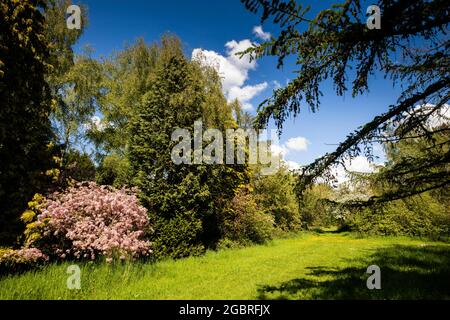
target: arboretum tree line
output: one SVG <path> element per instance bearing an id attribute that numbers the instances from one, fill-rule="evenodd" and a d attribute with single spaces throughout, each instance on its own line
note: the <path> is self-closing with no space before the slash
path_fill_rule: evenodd
<path id="1" fill-rule="evenodd" d="M 449 44 L 446 34 L 449 7 L 442 1 L 380 1 L 383 17 L 382 30 L 367 30 L 360 1 L 350 0 L 318 13 L 315 18 L 308 17 L 308 10 L 294 1 L 242 0 L 245 7 L 280 25 L 279 36 L 242 52 L 256 59 L 266 55 L 277 56 L 280 67 L 287 56 L 296 55 L 300 75 L 285 87 L 275 90 L 272 97 L 262 103 L 255 118 L 243 112 L 238 102 L 229 103 L 223 95 L 221 79 L 215 69 L 192 60 L 184 52 L 181 40 L 170 33 L 157 42 L 149 44 L 140 39 L 108 57 L 94 60 L 90 47 L 77 55 L 72 49 L 84 30 L 66 28 L 66 8 L 72 3 L 68 0 L 4 0 L 0 8 L 0 246 L 25 247 L 36 257 L 67 257 L 95 259 L 100 254 L 112 259 L 126 254 L 179 257 L 202 254 L 205 250 L 259 243 L 297 230 L 332 225 L 364 233 L 401 234 L 446 238 L 450 231 L 449 118 L 444 112 L 449 98 Z M 171 161 L 171 150 L 177 143 L 170 136 L 177 127 L 193 132 L 194 121 L 202 120 L 204 127 L 223 130 L 250 127 L 263 128 L 273 118 L 281 131 L 284 121 L 291 115 L 297 115 L 304 104 L 314 111 L 320 107 L 320 83 L 331 77 L 338 93 L 342 95 L 350 88 L 354 96 L 368 91 L 370 75 L 379 70 L 405 88 L 397 104 L 347 137 L 335 151 L 294 173 L 283 166 L 273 176 L 263 176 L 259 166 L 246 164 L 176 165 Z M 363 153 L 371 159 L 373 142 L 382 143 L 388 161 L 373 174 L 351 173 L 351 180 L 336 187 L 331 187 L 333 165 Z M 82 228 L 96 229 L 97 247 L 86 248 L 83 241 L 90 242 Z M 83 29 L 88 23 L 87 8 L 83 8 Z M 88 224 L 101 216 L 101 226 Z M 424 40 L 420 46 L 414 47 L 418 38 Z M 120 241 L 120 231 L 127 235 Z"/>

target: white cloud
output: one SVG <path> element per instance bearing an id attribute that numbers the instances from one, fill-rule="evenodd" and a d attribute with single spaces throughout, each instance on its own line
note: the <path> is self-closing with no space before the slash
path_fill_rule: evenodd
<path id="1" fill-rule="evenodd" d="M 289 161 L 291 160 L 286 161 L 285 159 L 285 161 L 290 171 L 291 170 L 299 170 L 301 168 L 300 164 L 294 161 Z"/>
<path id="2" fill-rule="evenodd" d="M 336 179 L 339 185 L 340 184 L 349 180 L 349 174 L 346 172 L 365 173 L 371 173 L 376 170 L 376 166 L 381 164 L 376 164 L 369 161 L 366 157 L 362 156 L 358 156 L 352 159 L 344 159 L 344 166 L 340 165 L 336 166 L 332 171 L 333 175 L 337 178 Z"/>
<path id="3" fill-rule="evenodd" d="M 269 40 L 271 38 L 271 34 L 268 32 L 264 32 L 262 28 L 262 26 L 256 26 L 253 28 L 253 32 L 255 36 L 265 41 Z"/>
<path id="4" fill-rule="evenodd" d="M 280 156 L 282 159 L 287 154 L 289 150 L 283 145 L 276 144 L 272 144 L 270 145 L 271 153 L 275 156 Z"/>
<path id="5" fill-rule="evenodd" d="M 238 42 L 234 40 L 228 42 L 224 45 L 227 49 L 227 59 L 235 66 L 242 70 L 248 71 L 248 70 L 252 69 L 252 70 L 256 68 L 256 61 L 254 60 L 250 61 L 250 56 L 248 55 L 241 56 L 237 54 L 244 51 L 253 46 L 253 44 L 249 39 L 245 39 Z"/>
<path id="6" fill-rule="evenodd" d="M 347 159 L 344 162 L 344 163 L 348 171 L 354 172 L 365 173 L 370 173 L 374 171 L 374 167 L 373 163 L 369 162 L 369 161 L 366 157 L 362 156 L 358 156 L 351 160 Z"/>
<path id="7" fill-rule="evenodd" d="M 445 104 L 441 107 L 433 112 L 436 105 L 430 104 L 423 104 L 425 105 L 420 105 L 414 108 L 413 113 L 420 115 L 421 114 L 426 114 L 434 112 L 428 117 L 426 123 L 431 130 L 432 129 L 439 127 L 443 125 L 450 125 L 450 104 Z"/>
<path id="8" fill-rule="evenodd" d="M 249 77 L 249 71 L 256 69 L 257 65 L 255 60 L 251 61 L 248 55 L 241 57 L 235 54 L 244 51 L 254 44 L 249 40 L 245 39 L 238 42 L 234 40 L 230 41 L 225 44 L 226 50 L 226 56 L 222 55 L 214 51 L 206 50 L 199 48 L 194 49 L 192 53 L 192 60 L 199 61 L 200 63 L 214 67 L 218 72 L 222 79 L 223 91 L 228 101 L 230 102 L 236 99 L 242 104 L 244 109 L 249 110 L 254 109 L 250 102 L 253 98 L 268 87 L 267 82 L 260 83 L 255 85 L 244 85 Z"/>
<path id="9" fill-rule="evenodd" d="M 297 137 L 293 138 L 287 139 L 286 146 L 289 150 L 302 151 L 306 151 L 310 143 L 306 138 L 302 137 Z"/>
<path id="10" fill-rule="evenodd" d="M 106 129 L 107 125 L 99 116 L 92 116 L 88 122 L 84 124 L 84 128 L 87 130 L 95 130 L 102 131 Z"/>
<path id="11" fill-rule="evenodd" d="M 227 97 L 229 101 L 234 101 L 236 98 L 240 101 L 244 110 L 251 110 L 252 106 L 249 102 L 250 100 L 261 92 L 265 90 L 268 86 L 267 82 L 265 82 L 252 86 L 236 87 L 238 86 L 231 87 L 228 93 L 228 97 Z"/>
<path id="12" fill-rule="evenodd" d="M 273 84 L 273 88 L 276 90 L 281 88 L 282 87 L 280 83 L 276 80 L 275 80 L 271 83 Z"/>
<path id="13" fill-rule="evenodd" d="M 296 137 L 288 139 L 286 143 L 283 144 L 275 143 L 271 145 L 271 152 L 275 155 L 279 155 L 283 158 L 289 153 L 292 151 L 307 151 L 308 146 L 310 143 L 306 138 L 302 137 L 298 136 L 300 137 Z"/>
<path id="14" fill-rule="evenodd" d="M 275 156 L 279 156 L 283 162 L 285 162 L 289 169 L 290 170 L 298 170 L 302 167 L 300 164 L 294 161 L 290 160 L 286 160 L 285 158 L 287 154 L 293 151 L 306 151 L 310 142 L 306 138 L 302 137 L 295 137 L 287 140 L 286 143 L 282 144 L 277 143 L 271 144 L 271 153 Z"/>

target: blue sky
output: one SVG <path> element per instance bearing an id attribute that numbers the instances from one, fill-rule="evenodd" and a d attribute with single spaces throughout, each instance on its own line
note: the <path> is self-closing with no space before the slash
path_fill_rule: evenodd
<path id="1" fill-rule="evenodd" d="M 247 106 L 253 106 L 250 112 L 254 113 L 258 104 L 270 95 L 277 84 L 284 85 L 287 80 L 295 77 L 293 65 L 288 63 L 281 71 L 276 69 L 276 59 L 270 57 L 261 59 L 254 65 L 237 62 L 231 58 L 230 52 L 249 42 L 259 42 L 263 41 L 253 32 L 254 26 L 260 26 L 259 16 L 248 12 L 238 0 L 175 0 L 165 1 L 143 0 L 82 0 L 88 6 L 89 25 L 79 42 L 76 49 L 88 44 L 94 49 L 94 57 L 108 56 L 115 50 L 119 50 L 139 37 L 143 37 L 148 42 L 157 41 L 165 32 L 171 32 L 180 37 L 185 47 L 186 54 L 189 58 L 194 50 L 205 52 L 225 63 L 231 62 L 235 72 L 241 72 L 236 79 L 230 79 L 228 95 L 244 99 Z M 285 159 L 300 164 L 307 164 L 326 152 L 333 151 L 335 144 L 341 141 L 350 133 L 396 102 L 400 89 L 393 87 L 392 82 L 378 75 L 371 80 L 370 93 L 353 99 L 349 92 L 343 98 L 336 95 L 330 82 L 324 83 L 322 90 L 324 94 L 321 109 L 315 113 L 311 113 L 306 106 L 299 116 L 286 122 L 280 142 L 286 152 Z M 304 1 L 305 5 L 310 3 L 313 11 L 320 9 L 335 1 L 320 1 L 320 8 L 317 1 Z M 263 31 L 277 35 L 278 28 L 269 23 L 262 26 Z M 308 141 L 306 149 L 301 144 L 304 139 Z M 247 101 L 243 97 L 244 92 L 249 95 Z M 287 141 L 298 137 L 305 138 L 295 140 Z"/>

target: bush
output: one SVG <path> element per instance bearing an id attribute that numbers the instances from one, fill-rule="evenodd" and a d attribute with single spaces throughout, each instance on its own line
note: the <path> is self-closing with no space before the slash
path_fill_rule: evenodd
<path id="1" fill-rule="evenodd" d="M 275 175 L 257 177 L 254 182 L 256 199 L 259 207 L 266 213 L 272 216 L 276 227 L 280 231 L 293 231 L 301 228 L 301 223 L 298 202 L 294 193 L 294 178 L 290 172 L 286 168 L 282 167 Z"/>
<path id="2" fill-rule="evenodd" d="M 274 220 L 270 215 L 266 214 L 258 207 L 254 197 L 246 189 L 241 189 L 232 200 L 230 210 L 226 211 L 222 219 L 221 227 L 223 236 L 221 242 L 218 244 L 222 247 L 233 247 L 239 244 L 245 245 L 251 243 L 262 243 L 272 238 L 274 227 Z"/>
<path id="3" fill-rule="evenodd" d="M 305 190 L 300 205 L 300 209 L 301 219 L 304 227 L 308 229 L 316 227 L 327 227 L 337 222 L 333 216 L 333 212 L 326 202 L 326 199 L 329 199 L 333 197 L 333 192 L 332 188 L 328 185 L 324 184 L 315 184 L 309 189 Z"/>
<path id="4" fill-rule="evenodd" d="M 146 209 L 139 204 L 139 200 L 135 195 L 135 191 L 125 188 L 118 190 L 111 187 L 99 186 L 92 182 L 87 183 L 80 183 L 62 193 L 55 193 L 43 201 L 39 207 L 40 213 L 35 221 L 29 223 L 26 230 L 31 230 L 26 244 L 40 249 L 49 256 L 64 259 L 68 258 L 85 259 L 95 259 L 99 256 L 105 256 L 109 262 L 114 258 L 135 258 L 139 256 L 145 256 L 151 253 L 150 244 L 144 237 L 145 233 L 150 231 Z"/>
<path id="5" fill-rule="evenodd" d="M 97 183 L 104 185 L 111 185 L 115 187 L 121 187 L 129 185 L 132 185 L 132 177 L 130 165 L 126 157 L 121 156 L 114 154 L 112 154 L 105 157 L 97 171 L 96 175 L 96 179 Z"/>
<path id="6" fill-rule="evenodd" d="M 38 249 L 34 248 L 23 248 L 19 250 L 7 249 L 0 249 L 0 274 L 10 273 L 14 273 L 28 270 L 39 266 L 46 262 L 49 258 Z"/>
<path id="7" fill-rule="evenodd" d="M 448 207 L 444 204 L 439 202 L 429 193 L 425 193 L 421 195 L 402 200 L 397 200 L 380 207 L 370 207 L 349 216 L 346 225 L 350 230 L 361 233 L 366 234 L 395 235 L 404 235 L 430 238 L 435 240 L 440 239 L 446 239 L 450 233 L 450 216 Z"/>
<path id="8" fill-rule="evenodd" d="M 195 218 L 193 214 L 189 212 L 177 215 L 170 219 L 158 219 L 155 225 L 155 229 L 156 231 L 153 238 L 153 246 L 155 258 L 159 259 L 164 257 L 179 258 L 190 256 L 197 256 L 202 254 L 205 252 L 205 248 L 197 239 L 198 235 L 202 229 L 201 221 Z"/>

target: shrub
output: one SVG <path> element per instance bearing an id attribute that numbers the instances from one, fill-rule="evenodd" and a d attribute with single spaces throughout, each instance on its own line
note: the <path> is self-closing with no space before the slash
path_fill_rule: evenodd
<path id="1" fill-rule="evenodd" d="M 336 223 L 332 213 L 334 213 L 331 209 L 327 204 L 325 200 L 333 197 L 333 191 L 331 187 L 325 184 L 315 184 L 305 191 L 301 199 L 300 206 L 301 219 L 304 227 L 308 229 L 316 227 L 326 227 Z"/>
<path id="2" fill-rule="evenodd" d="M 265 176 L 260 176 L 255 179 L 254 184 L 255 193 L 258 206 L 266 213 L 272 216 L 276 226 L 279 231 L 292 231 L 300 229 L 301 223 L 298 202 L 294 193 L 294 177 L 286 168 L 281 167 L 275 175 Z"/>
<path id="3" fill-rule="evenodd" d="M 104 185 L 111 185 L 115 187 L 120 187 L 130 185 L 132 185 L 132 177 L 130 165 L 127 158 L 125 157 L 114 154 L 112 154 L 105 157 L 97 171 L 96 175 L 96 179 L 97 183 Z"/>
<path id="4" fill-rule="evenodd" d="M 264 213 L 258 206 L 253 195 L 244 189 L 241 189 L 233 199 L 231 203 L 231 208 L 224 215 L 221 225 L 223 237 L 222 241 L 219 243 L 221 247 L 233 247 L 239 244 L 244 245 L 250 243 L 262 243 L 271 239 L 274 229 L 274 219 L 269 215 Z"/>
<path id="5" fill-rule="evenodd" d="M 46 255 L 42 253 L 39 249 L 35 248 L 23 248 L 18 250 L 8 249 L 0 249 L 0 274 L 10 273 L 24 271 L 34 268 L 41 265 L 49 259 Z"/>
<path id="6" fill-rule="evenodd" d="M 430 193 L 425 193 L 421 195 L 402 200 L 397 200 L 380 207 L 369 207 L 354 214 L 349 216 L 346 225 L 350 230 L 364 234 L 401 235 L 424 237 L 434 239 L 446 239 L 450 233 L 450 218 L 449 211 L 445 204 L 440 203 L 432 197 Z"/>
<path id="7" fill-rule="evenodd" d="M 198 235 L 202 229 L 202 225 L 200 220 L 196 219 L 192 212 L 188 212 L 184 213 L 181 213 L 170 219 L 157 219 L 155 226 L 155 233 L 153 239 L 153 245 L 155 256 L 155 258 L 160 259 L 164 257 L 179 258 L 190 256 L 199 256 L 205 252 L 205 248 L 198 240 Z"/>
<path id="8" fill-rule="evenodd" d="M 144 237 L 146 232 L 150 231 L 146 209 L 140 205 L 134 190 L 124 188 L 119 190 L 111 187 L 99 186 L 92 182 L 80 183 L 62 193 L 54 193 L 39 206 L 40 213 L 35 221 L 31 222 L 34 228 L 27 227 L 27 230 L 40 230 L 28 239 L 28 244 L 41 249 L 46 254 L 63 259 L 71 257 L 78 259 L 94 259 L 99 256 L 105 256 L 109 262 L 114 258 L 134 258 L 140 256 L 145 256 L 151 253 L 150 244 Z"/>

